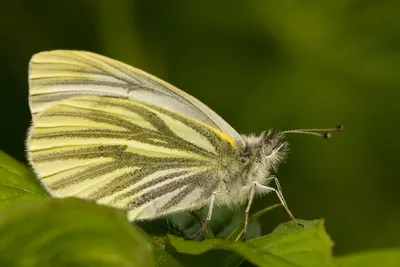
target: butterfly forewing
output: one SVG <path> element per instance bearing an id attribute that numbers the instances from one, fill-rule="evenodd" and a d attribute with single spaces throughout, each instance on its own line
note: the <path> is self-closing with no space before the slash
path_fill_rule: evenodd
<path id="1" fill-rule="evenodd" d="M 228 136 L 217 129 L 178 113 L 142 102 L 109 97 L 84 96 L 67 99 L 52 106 L 36 116 L 27 141 L 29 160 L 46 188 L 56 197 L 76 196 L 127 210 L 131 220 L 149 219 L 173 212 L 191 209 L 204 205 L 220 182 L 219 172 L 225 168 L 232 159 L 239 158 L 236 143 Z"/>
<path id="2" fill-rule="evenodd" d="M 244 143 L 240 135 L 216 113 L 195 98 L 173 86 L 145 72 L 115 60 L 89 52 L 81 51 L 56 50 L 37 54 L 31 59 L 29 76 L 30 84 L 30 105 L 34 120 L 37 115 L 55 104 L 72 97 L 79 97 L 87 95 L 109 96 L 140 101 L 146 103 L 165 108 L 204 123 L 225 133 L 235 142 L 238 147 L 243 147 Z"/>

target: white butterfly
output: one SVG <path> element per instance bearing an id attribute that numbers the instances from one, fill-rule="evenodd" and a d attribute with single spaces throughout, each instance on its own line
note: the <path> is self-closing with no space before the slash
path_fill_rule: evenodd
<path id="1" fill-rule="evenodd" d="M 340 130 L 342 128 L 285 131 L 281 133 L 262 133 L 258 136 L 250 135 L 240 135 L 218 115 L 200 101 L 171 85 L 149 74 L 120 62 L 90 52 L 57 50 L 35 54 L 31 60 L 29 77 L 30 87 L 29 102 L 33 120 L 27 139 L 27 148 L 29 161 L 44 186 L 55 197 L 79 197 L 126 210 L 130 221 L 149 220 L 175 212 L 196 210 L 208 205 L 209 209 L 206 224 L 211 218 L 214 205 L 236 206 L 247 202 L 245 230 L 251 205 L 255 196 L 275 192 L 291 218 L 294 218 L 285 201 L 278 180 L 272 174 L 287 154 L 287 144 L 283 139 L 285 133 L 294 132 L 327 136 L 327 132 Z"/>

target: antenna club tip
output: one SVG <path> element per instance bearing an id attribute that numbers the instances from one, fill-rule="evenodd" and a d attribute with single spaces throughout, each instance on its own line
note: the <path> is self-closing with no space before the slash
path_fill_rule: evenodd
<path id="1" fill-rule="evenodd" d="M 343 131 L 344 130 L 344 126 L 343 125 L 339 125 L 334 128 L 338 131 Z"/>
<path id="2" fill-rule="evenodd" d="M 331 138 L 331 134 L 328 132 L 327 132 L 323 134 L 323 138 L 327 139 Z"/>

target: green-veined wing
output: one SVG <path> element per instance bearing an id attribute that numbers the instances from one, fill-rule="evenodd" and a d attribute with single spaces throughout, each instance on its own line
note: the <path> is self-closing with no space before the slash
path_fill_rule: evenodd
<path id="1" fill-rule="evenodd" d="M 202 206 L 221 182 L 217 174 L 229 165 L 232 160 L 238 159 L 238 148 L 231 138 L 219 130 L 175 112 L 142 102 L 110 97 L 87 96 L 67 99 L 45 110 L 35 119 L 27 140 L 29 160 L 46 188 L 56 197 L 76 196 L 127 210 L 130 220 L 150 219 L 173 212 L 191 209 Z"/>

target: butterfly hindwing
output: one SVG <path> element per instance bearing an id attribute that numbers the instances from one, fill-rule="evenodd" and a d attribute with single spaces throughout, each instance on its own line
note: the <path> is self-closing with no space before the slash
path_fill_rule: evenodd
<path id="1" fill-rule="evenodd" d="M 178 113 L 142 102 L 110 97 L 86 96 L 67 99 L 45 110 L 35 118 L 27 142 L 29 160 L 43 183 L 54 196 L 61 197 L 76 196 L 127 210 L 131 220 L 149 219 L 177 211 L 191 209 L 204 205 L 220 182 L 219 172 L 238 152 L 235 142 L 227 135 L 216 129 Z"/>

